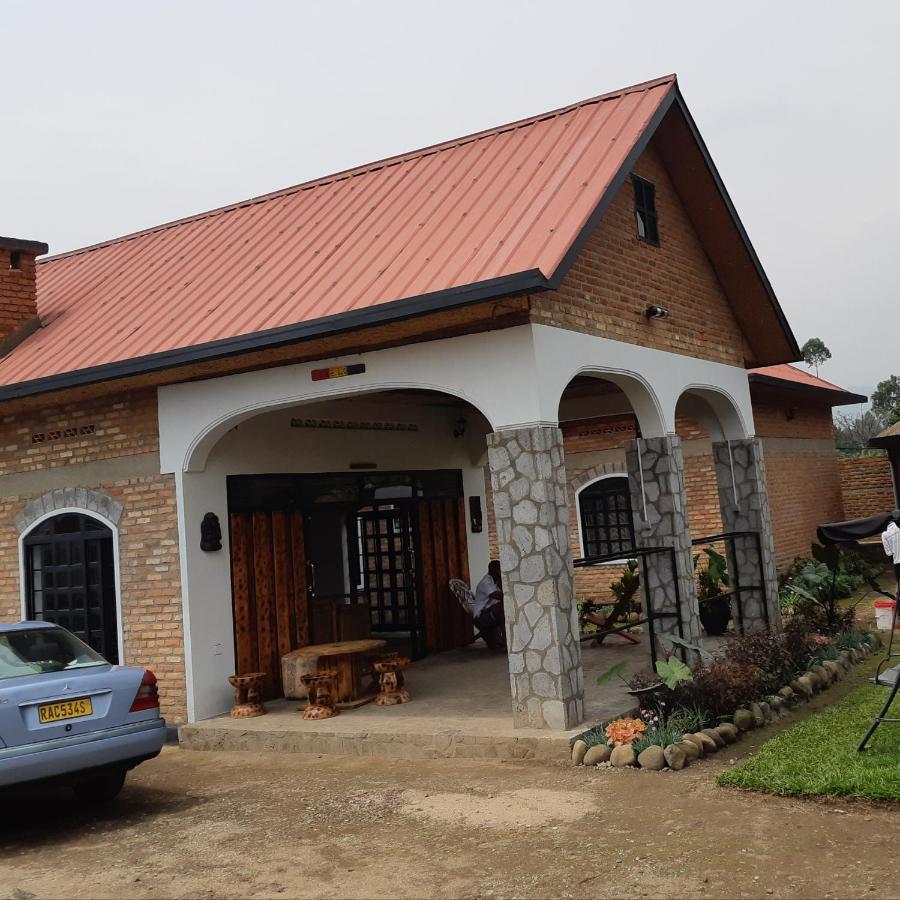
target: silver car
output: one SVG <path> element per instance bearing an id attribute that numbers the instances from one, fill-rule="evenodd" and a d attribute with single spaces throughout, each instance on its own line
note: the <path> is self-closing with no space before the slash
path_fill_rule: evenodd
<path id="1" fill-rule="evenodd" d="M 121 789 L 128 769 L 159 754 L 166 737 L 165 721 L 160 715 L 156 678 L 150 670 L 113 665 L 64 628 L 48 623 L 34 621 L 0 625 L 0 787 L 47 779 L 69 781 L 81 801 L 102 802 L 114 798 Z"/>

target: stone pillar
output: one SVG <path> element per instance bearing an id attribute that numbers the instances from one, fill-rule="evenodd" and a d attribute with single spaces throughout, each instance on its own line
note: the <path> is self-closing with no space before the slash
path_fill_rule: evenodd
<path id="1" fill-rule="evenodd" d="M 772 628 L 781 628 L 778 587 L 765 467 L 761 442 L 756 438 L 715 442 L 713 448 L 721 512 L 724 531 L 751 531 L 759 534 L 762 559 L 762 570 L 755 540 L 749 537 L 734 540 L 734 552 L 729 553 L 729 567 L 734 581 L 735 574 L 741 585 L 765 585 L 768 602 L 769 622 Z M 766 624 L 761 591 L 743 593 L 743 622 L 745 630 L 761 630 Z M 739 621 L 735 610 L 735 625 Z"/>
<path id="2" fill-rule="evenodd" d="M 503 430 L 486 436 L 502 575 L 514 725 L 560 729 L 573 728 L 583 720 L 583 678 L 569 536 L 569 517 L 562 435 L 555 426 Z"/>
<path id="3" fill-rule="evenodd" d="M 637 547 L 672 547 L 675 552 L 675 573 L 669 554 L 653 554 L 646 557 L 642 570 L 641 590 L 646 610 L 649 597 L 654 612 L 676 613 L 680 607 L 683 638 L 697 644 L 701 635 L 696 588 L 693 572 L 691 537 L 689 532 L 681 439 L 673 434 L 664 437 L 639 439 L 630 442 L 626 450 L 626 457 Z M 653 622 L 656 634 L 672 633 L 678 635 L 678 618 L 674 617 Z M 664 659 L 672 650 L 671 646 L 661 645 L 657 640 L 657 655 Z"/>

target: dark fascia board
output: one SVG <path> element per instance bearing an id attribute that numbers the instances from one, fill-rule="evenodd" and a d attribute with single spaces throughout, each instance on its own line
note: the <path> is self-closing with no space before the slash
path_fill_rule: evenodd
<path id="1" fill-rule="evenodd" d="M 48 244 L 40 242 L 0 236 L 0 249 L 12 251 L 18 251 L 33 254 L 36 256 L 48 253 L 49 249 Z"/>
<path id="2" fill-rule="evenodd" d="M 888 450 L 900 448 L 900 435 L 890 435 L 883 437 L 875 437 L 868 440 L 867 447 L 873 449 L 881 449 Z"/>
<path id="3" fill-rule="evenodd" d="M 539 270 L 535 269 L 466 285 L 286 326 L 110 363 L 0 387 L 0 401 L 15 399 L 106 381 L 235 356 L 249 352 L 275 348 L 316 338 L 394 322 L 490 300 L 549 290 L 548 280 Z"/>
<path id="4" fill-rule="evenodd" d="M 695 140 L 720 196 L 727 209 L 747 253 L 762 284 L 794 355 L 793 362 L 803 357 L 796 339 L 740 218 L 705 143 L 677 85 L 675 91 L 675 102 Z"/>
<path id="5" fill-rule="evenodd" d="M 842 390 L 836 390 L 794 382 L 772 376 L 755 373 L 749 373 L 748 377 L 749 383 L 773 388 L 806 394 L 812 398 L 827 402 L 829 406 L 835 406 L 848 405 L 868 402 L 869 397 Z"/>
<path id="6" fill-rule="evenodd" d="M 591 235 L 599 224 L 603 216 L 649 144 L 657 129 L 677 97 L 677 86 L 673 83 L 639 138 L 613 178 L 591 215 L 549 279 L 550 286 L 554 291 L 559 289 L 565 276 L 570 270 Z"/>

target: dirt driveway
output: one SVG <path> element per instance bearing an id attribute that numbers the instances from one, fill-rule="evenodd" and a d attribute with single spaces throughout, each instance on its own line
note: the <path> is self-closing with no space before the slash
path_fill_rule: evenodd
<path id="1" fill-rule="evenodd" d="M 122 898 L 586 896 L 821 897 L 898 897 L 900 890 L 896 853 L 900 824 L 897 808 L 845 801 L 801 802 L 717 789 L 713 777 L 737 755 L 733 747 L 678 774 L 546 767 L 530 763 L 398 762 L 282 754 L 205 753 L 167 748 L 160 758 L 136 770 L 117 804 L 101 814 L 79 812 L 65 791 L 4 796 L 0 802 L 0 896 L 25 900 L 32 897 Z"/>

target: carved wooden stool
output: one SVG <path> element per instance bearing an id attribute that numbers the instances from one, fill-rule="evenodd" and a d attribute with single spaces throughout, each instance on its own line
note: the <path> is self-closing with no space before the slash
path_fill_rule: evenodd
<path id="1" fill-rule="evenodd" d="M 335 681 L 338 673 L 334 670 L 320 669 L 314 672 L 302 675 L 301 680 L 308 691 L 309 705 L 304 709 L 303 716 L 304 720 L 313 720 L 329 718 L 337 715 L 335 692 Z"/>
<path id="2" fill-rule="evenodd" d="M 266 711 L 260 697 L 260 693 L 265 673 L 250 673 L 246 674 L 229 676 L 228 680 L 235 690 L 235 703 L 230 712 L 230 718 L 245 718 L 263 715 Z"/>
<path id="3" fill-rule="evenodd" d="M 410 665 L 410 658 L 391 655 L 372 664 L 374 669 L 379 675 L 379 692 L 375 700 L 376 705 L 391 705 L 409 702 L 411 698 L 409 693 L 404 687 L 404 680 L 403 671 Z"/>

